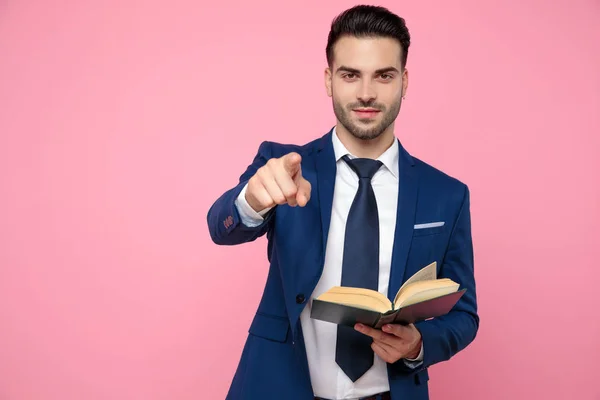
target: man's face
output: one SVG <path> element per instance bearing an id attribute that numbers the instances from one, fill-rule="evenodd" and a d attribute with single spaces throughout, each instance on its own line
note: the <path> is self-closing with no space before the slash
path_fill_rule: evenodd
<path id="1" fill-rule="evenodd" d="M 367 140 L 376 138 L 389 128 L 393 129 L 393 124 L 400 110 L 402 97 L 405 93 L 408 81 L 407 71 L 401 69 L 401 46 L 396 40 L 389 38 L 359 38 L 346 36 L 339 39 L 334 46 L 334 57 L 331 69 L 326 69 L 325 79 L 328 95 L 332 98 L 335 115 L 344 128 L 351 134 L 357 138 Z"/>

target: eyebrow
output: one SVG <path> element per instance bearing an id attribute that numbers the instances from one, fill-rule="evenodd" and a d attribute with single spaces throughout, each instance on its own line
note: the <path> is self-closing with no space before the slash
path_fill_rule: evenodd
<path id="1" fill-rule="evenodd" d="M 340 72 L 347 72 L 351 73 L 360 74 L 360 71 L 357 69 L 344 66 L 340 66 L 335 73 Z M 380 69 L 379 69 L 375 71 L 376 74 L 380 74 L 390 72 L 395 72 L 399 73 L 398 69 L 394 67 L 388 67 Z"/>

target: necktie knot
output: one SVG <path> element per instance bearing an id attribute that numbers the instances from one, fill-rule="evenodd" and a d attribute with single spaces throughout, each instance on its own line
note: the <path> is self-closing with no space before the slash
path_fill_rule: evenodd
<path id="1" fill-rule="evenodd" d="M 357 175 L 361 178 L 371 179 L 380 168 L 384 164 L 380 161 L 371 159 L 364 158 L 360 158 L 350 159 L 347 155 L 343 157 L 344 160 Z"/>

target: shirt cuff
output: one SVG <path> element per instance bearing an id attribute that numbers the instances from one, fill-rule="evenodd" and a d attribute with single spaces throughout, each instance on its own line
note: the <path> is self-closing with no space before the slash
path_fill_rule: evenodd
<path id="1" fill-rule="evenodd" d="M 406 365 L 412 368 L 416 368 L 423 360 L 423 354 L 424 352 L 423 343 L 421 343 L 421 348 L 418 356 L 414 359 L 405 358 L 404 361 Z"/>
<path id="2" fill-rule="evenodd" d="M 246 200 L 245 195 L 247 188 L 247 183 L 243 188 L 235 201 L 235 205 L 239 213 L 241 221 L 245 226 L 250 227 L 255 227 L 261 225 L 264 221 L 264 216 L 272 207 L 267 208 L 258 212 L 257 212 L 250 206 Z"/>

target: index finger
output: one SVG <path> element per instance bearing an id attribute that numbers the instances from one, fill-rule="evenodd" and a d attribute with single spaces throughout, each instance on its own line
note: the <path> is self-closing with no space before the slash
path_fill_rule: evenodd
<path id="1" fill-rule="evenodd" d="M 278 169 L 275 173 L 275 179 L 279 187 L 286 198 L 288 203 L 292 206 L 294 206 L 297 204 L 296 199 L 298 188 L 296 184 L 292 178 L 289 174 L 289 172 L 283 169 Z"/>
<path id="2" fill-rule="evenodd" d="M 290 176 L 294 176 L 298 172 L 302 158 L 298 153 L 292 152 L 283 156 L 283 164 L 284 168 Z"/>

